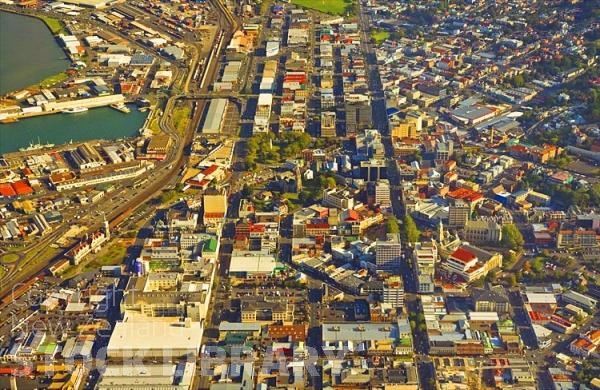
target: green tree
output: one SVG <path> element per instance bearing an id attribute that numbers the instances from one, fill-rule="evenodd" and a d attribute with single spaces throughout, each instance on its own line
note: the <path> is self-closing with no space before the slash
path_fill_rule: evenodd
<path id="1" fill-rule="evenodd" d="M 514 274 L 510 274 L 510 276 L 508 278 L 508 282 L 510 286 L 511 287 L 515 287 L 517 284 L 517 276 Z"/>
<path id="2" fill-rule="evenodd" d="M 403 219 L 402 227 L 400 232 L 401 236 L 401 239 L 405 242 L 410 244 L 414 243 L 418 241 L 421 234 L 415 223 L 413 218 L 407 213 Z"/>
<path id="3" fill-rule="evenodd" d="M 512 224 L 508 224 L 503 226 L 502 231 L 502 245 L 508 248 L 513 250 L 517 250 L 521 248 L 524 244 L 524 238 L 519 230 L 516 225 Z"/>
<path id="4" fill-rule="evenodd" d="M 518 258 L 517 254 L 514 251 L 510 251 L 504 260 L 503 263 L 503 268 L 506 269 L 510 269 L 513 265 L 518 259 Z"/>
<path id="5" fill-rule="evenodd" d="M 525 80 L 523 75 L 521 74 L 519 74 L 515 76 L 514 77 L 512 80 L 512 84 L 516 87 L 523 87 L 525 83 Z"/>
<path id="6" fill-rule="evenodd" d="M 336 182 L 335 178 L 331 177 L 327 177 L 326 180 L 326 182 L 327 188 L 332 189 L 336 187 Z"/>
<path id="7" fill-rule="evenodd" d="M 544 268 L 544 259 L 541 257 L 536 257 L 531 263 L 531 269 L 536 273 L 540 273 Z"/>
<path id="8" fill-rule="evenodd" d="M 386 223 L 387 227 L 387 232 L 391 234 L 396 234 L 400 233 L 400 227 L 398 221 L 396 217 L 392 215 L 391 214 L 388 218 Z"/>

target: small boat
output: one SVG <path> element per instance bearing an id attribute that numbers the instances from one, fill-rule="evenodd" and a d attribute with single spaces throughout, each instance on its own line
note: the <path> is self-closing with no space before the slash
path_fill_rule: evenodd
<path id="1" fill-rule="evenodd" d="M 75 107 L 67 109 L 66 109 L 61 112 L 71 114 L 77 113 L 80 113 L 88 111 L 88 108 L 86 107 Z"/>
<path id="2" fill-rule="evenodd" d="M 15 123 L 13 122 L 18 122 L 18 118 L 14 117 L 7 117 L 9 118 L 5 118 L 1 120 L 0 119 L 0 123 L 4 124 Z"/>
<path id="3" fill-rule="evenodd" d="M 123 103 L 119 103 L 121 104 L 110 104 L 110 107 L 121 112 L 125 113 L 129 113 L 132 111 Z"/>

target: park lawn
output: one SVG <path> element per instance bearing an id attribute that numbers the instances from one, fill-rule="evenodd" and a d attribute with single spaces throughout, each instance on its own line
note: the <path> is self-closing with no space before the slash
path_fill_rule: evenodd
<path id="1" fill-rule="evenodd" d="M 84 267 L 83 272 L 93 271 L 103 266 L 118 265 L 123 263 L 126 255 L 127 250 L 127 246 L 120 243 L 116 243 L 111 246 L 106 250 L 103 250 L 101 255 L 95 259 L 87 263 Z"/>
<path id="2" fill-rule="evenodd" d="M 187 104 L 182 106 L 176 107 L 173 111 L 173 125 L 178 134 L 184 134 L 191 120 L 191 106 Z"/>
<path id="3" fill-rule="evenodd" d="M 348 11 L 352 12 L 353 0 L 291 0 L 291 3 L 301 7 L 318 11 L 324 13 L 335 15 L 345 15 Z"/>
<path id="4" fill-rule="evenodd" d="M 384 42 L 385 40 L 389 38 L 390 34 L 389 32 L 381 30 L 375 30 L 371 32 L 371 36 L 373 40 L 374 40 L 376 44 L 380 44 Z"/>

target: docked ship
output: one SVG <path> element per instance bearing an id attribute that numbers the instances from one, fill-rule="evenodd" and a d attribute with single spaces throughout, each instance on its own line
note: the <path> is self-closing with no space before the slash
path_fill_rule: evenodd
<path id="1" fill-rule="evenodd" d="M 110 104 L 110 107 L 123 113 L 130 113 L 131 111 L 124 103 L 120 103 L 118 104 Z"/>
<path id="2" fill-rule="evenodd" d="M 30 142 L 28 147 L 24 147 L 20 148 L 19 149 L 20 152 L 26 152 L 39 150 L 47 148 L 51 148 L 55 146 L 55 144 L 50 143 L 42 144 L 38 142 L 37 144 L 32 144 L 34 143 Z"/>
<path id="3" fill-rule="evenodd" d="M 88 111 L 88 108 L 86 107 L 72 107 L 74 108 L 69 108 L 62 111 L 64 113 L 72 114 L 76 113 L 80 113 Z"/>

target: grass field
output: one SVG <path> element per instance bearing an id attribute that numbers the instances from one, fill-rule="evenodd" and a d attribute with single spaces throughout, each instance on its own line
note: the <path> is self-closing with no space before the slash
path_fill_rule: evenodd
<path id="1" fill-rule="evenodd" d="M 60 72 L 60 73 L 50 76 L 39 82 L 39 85 L 46 87 L 50 87 L 55 85 L 64 81 L 68 78 L 68 75 L 64 72 Z"/>
<path id="2" fill-rule="evenodd" d="M 318 11 L 324 13 L 335 15 L 344 15 L 347 13 L 353 13 L 353 9 L 354 1 L 352 0 L 291 0 L 291 3 L 301 7 Z"/>
<path id="3" fill-rule="evenodd" d="M 38 16 L 48 27 L 52 33 L 52 34 L 57 35 L 64 32 L 63 24 L 60 20 L 45 16 Z"/>
<path id="4" fill-rule="evenodd" d="M 376 44 L 380 44 L 384 42 L 385 40 L 389 38 L 390 34 L 389 32 L 380 30 L 375 30 L 371 32 L 371 36 L 373 40 L 374 40 Z"/>
<path id="5" fill-rule="evenodd" d="M 12 263 L 16 262 L 20 258 L 18 254 L 14 253 L 7 253 L 1 256 L 0 257 L 0 262 L 4 264 Z"/>

